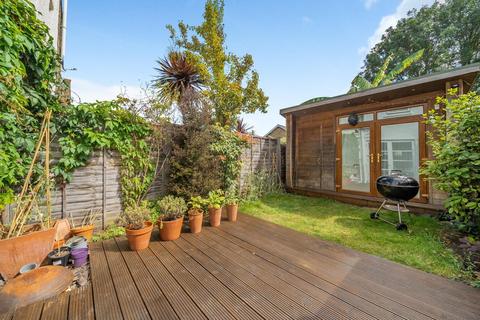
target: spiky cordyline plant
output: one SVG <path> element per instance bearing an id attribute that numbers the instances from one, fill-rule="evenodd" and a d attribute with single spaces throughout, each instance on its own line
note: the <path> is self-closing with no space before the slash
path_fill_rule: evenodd
<path id="1" fill-rule="evenodd" d="M 202 87 L 202 82 L 197 68 L 193 62 L 189 60 L 185 54 L 181 52 L 171 51 L 168 56 L 157 61 L 159 67 L 154 69 L 160 74 L 154 81 L 155 86 L 159 89 L 159 92 L 163 100 L 169 103 L 175 102 L 180 105 L 185 95 L 200 91 Z"/>
<path id="2" fill-rule="evenodd" d="M 253 126 L 248 125 L 244 120 L 243 118 L 238 118 L 237 121 L 236 131 L 240 133 L 247 133 L 253 129 Z"/>

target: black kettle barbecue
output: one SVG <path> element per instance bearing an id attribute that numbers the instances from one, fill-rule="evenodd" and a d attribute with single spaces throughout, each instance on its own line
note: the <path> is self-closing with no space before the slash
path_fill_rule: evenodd
<path id="1" fill-rule="evenodd" d="M 397 230 L 405 230 L 408 228 L 406 224 L 402 222 L 401 214 L 409 211 L 406 207 L 405 203 L 415 197 L 419 190 L 419 183 L 413 178 L 398 173 L 393 175 L 379 177 L 376 182 L 376 186 L 379 193 L 383 195 L 386 198 L 376 212 L 372 212 L 370 216 L 373 219 L 378 219 L 391 224 L 395 225 Z M 398 212 L 398 223 L 396 224 L 380 218 L 380 210 L 383 208 L 389 210 Z M 396 203 L 396 205 L 388 205 L 386 204 L 389 200 Z"/>

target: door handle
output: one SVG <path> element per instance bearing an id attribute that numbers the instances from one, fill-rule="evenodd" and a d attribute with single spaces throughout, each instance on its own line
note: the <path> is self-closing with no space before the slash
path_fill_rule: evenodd
<path id="1" fill-rule="evenodd" d="M 374 154 L 372 154 L 374 153 L 370 154 L 370 163 L 373 164 L 374 162 Z"/>
<path id="2" fill-rule="evenodd" d="M 377 163 L 380 163 L 381 155 L 380 153 L 377 153 Z"/>

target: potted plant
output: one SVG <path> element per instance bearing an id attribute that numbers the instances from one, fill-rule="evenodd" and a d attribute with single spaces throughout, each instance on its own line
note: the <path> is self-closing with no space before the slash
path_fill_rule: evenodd
<path id="1" fill-rule="evenodd" d="M 216 190 L 214 191 L 210 191 L 208 194 L 207 200 L 206 201 L 208 206 L 209 216 L 210 225 L 214 227 L 215 227 L 219 226 L 221 221 L 222 207 L 223 204 L 225 199 L 224 194 L 222 190 Z"/>
<path id="2" fill-rule="evenodd" d="M 190 208 L 188 212 L 189 218 L 189 224 L 191 233 L 197 233 L 201 232 L 203 219 L 204 208 L 206 204 L 206 200 L 200 196 L 195 196 L 197 197 L 191 197 L 191 199 L 188 204 Z"/>
<path id="3" fill-rule="evenodd" d="M 129 244 L 130 249 L 135 251 L 143 250 L 149 246 L 150 239 L 153 228 L 153 224 L 150 220 L 150 210 L 147 206 L 146 202 L 143 202 L 139 205 L 133 205 L 126 208 L 118 220 L 118 224 L 124 227 Z"/>
<path id="4" fill-rule="evenodd" d="M 160 239 L 164 241 L 169 241 L 178 239 L 180 235 L 183 222 L 183 218 L 184 214 L 187 210 L 187 206 L 183 198 L 172 196 L 174 195 L 169 195 L 160 200 L 157 204 L 157 210 L 158 210 L 154 216 L 156 218 L 160 233 Z"/>
<path id="5" fill-rule="evenodd" d="M 48 257 L 51 261 L 52 265 L 60 266 L 64 266 L 64 267 L 68 265 L 68 263 L 70 255 L 70 250 L 68 247 L 62 246 L 64 247 L 58 247 L 60 248 L 54 250 L 48 254 Z"/>
<path id="6" fill-rule="evenodd" d="M 94 223 L 96 219 L 96 215 L 94 211 L 90 210 L 87 214 L 85 214 L 81 223 L 81 224 L 76 226 L 73 219 L 72 215 L 70 213 L 70 220 L 72 228 L 70 230 L 73 236 L 82 236 L 84 237 L 90 242 L 92 238 L 94 229 Z"/>
<path id="7" fill-rule="evenodd" d="M 228 221 L 235 222 L 237 219 L 238 205 L 240 200 L 239 198 L 234 191 L 230 192 L 227 192 L 225 198 L 225 203 L 227 211 Z"/>

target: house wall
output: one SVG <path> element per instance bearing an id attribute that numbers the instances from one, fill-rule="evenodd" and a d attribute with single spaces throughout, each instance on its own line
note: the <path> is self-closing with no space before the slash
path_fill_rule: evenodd
<path id="1" fill-rule="evenodd" d="M 64 17 L 65 19 L 62 9 L 64 5 L 64 0 L 31 0 L 35 7 L 39 13 L 37 16 L 41 20 L 47 25 L 50 31 L 49 33 L 53 38 L 53 43 L 55 48 L 62 58 L 64 54 L 63 49 L 63 42 L 64 44 L 62 25 Z"/>
<path id="2" fill-rule="evenodd" d="M 375 102 L 352 106 L 345 105 L 335 108 L 323 107 L 316 110 L 311 109 L 295 113 L 286 114 L 287 124 L 287 149 L 286 156 L 287 188 L 294 192 L 322 195 L 344 201 L 365 205 L 374 205 L 382 199 L 378 197 L 355 195 L 338 192 L 337 171 L 340 158 L 337 142 L 337 117 L 355 112 L 361 113 L 418 104 L 426 104 L 428 109 L 434 108 L 436 96 L 444 95 L 444 91 L 436 91 L 382 102 Z M 427 183 L 426 190 L 420 190 L 424 194 L 429 194 L 426 203 L 412 203 L 413 207 L 422 208 L 426 210 L 439 210 L 445 198 L 445 194 L 434 189 L 431 183 Z M 426 155 L 423 161 L 431 157 L 431 151 L 427 146 L 423 146 Z"/>

